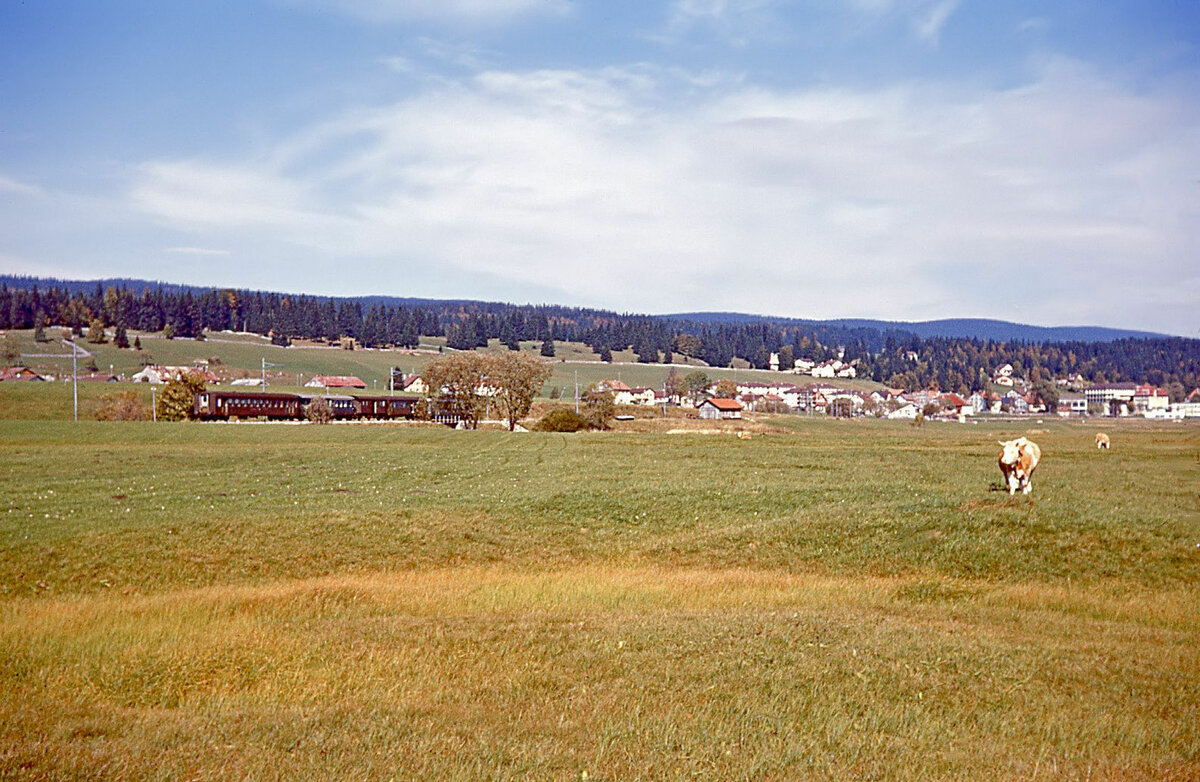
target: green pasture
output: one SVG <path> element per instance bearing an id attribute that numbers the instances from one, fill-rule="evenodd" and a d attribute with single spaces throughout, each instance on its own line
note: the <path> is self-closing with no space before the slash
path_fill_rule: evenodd
<path id="1" fill-rule="evenodd" d="M 1193 424 L 1111 422 L 1112 451 L 1094 449 L 1095 425 L 1059 422 L 906 425 L 780 417 L 774 434 L 524 434 L 403 425 L 173 424 L 0 420 L 5 470 L 0 476 L 0 777 L 535 778 L 1193 779 L 1200 770 L 1200 430 Z M 1001 492 L 996 440 L 1022 434 L 1040 442 L 1044 456 L 1028 498 Z"/>

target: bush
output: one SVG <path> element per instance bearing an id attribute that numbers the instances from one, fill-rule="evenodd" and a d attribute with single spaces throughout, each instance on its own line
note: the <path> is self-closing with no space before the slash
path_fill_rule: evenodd
<path id="1" fill-rule="evenodd" d="M 100 421 L 141 421 L 150 419 L 149 408 L 140 398 L 137 392 L 132 391 L 104 395 L 100 397 L 95 414 L 95 418 Z"/>
<path id="2" fill-rule="evenodd" d="M 312 400 L 307 407 L 305 413 L 307 419 L 312 422 L 320 424 L 327 424 L 333 419 L 333 411 L 331 405 L 326 399 L 318 397 Z"/>
<path id="3" fill-rule="evenodd" d="M 584 417 L 567 408 L 556 408 L 546 413 L 533 427 L 535 431 L 562 432 L 577 432 L 589 428 L 588 420 Z"/>

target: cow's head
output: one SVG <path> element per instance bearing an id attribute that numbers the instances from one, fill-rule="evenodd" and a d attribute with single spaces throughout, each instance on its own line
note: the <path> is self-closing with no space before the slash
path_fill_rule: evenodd
<path id="1" fill-rule="evenodd" d="M 1016 465 L 1020 455 L 1020 448 L 1021 444 L 1019 440 L 1013 440 L 1011 441 L 998 441 L 1003 449 L 999 460 L 1006 465 Z"/>

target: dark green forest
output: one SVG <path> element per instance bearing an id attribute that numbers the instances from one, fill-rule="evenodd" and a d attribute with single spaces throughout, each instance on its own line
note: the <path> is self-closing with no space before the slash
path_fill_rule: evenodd
<path id="1" fill-rule="evenodd" d="M 1172 337 L 1050 342 L 1005 341 L 944 337 L 924 338 L 903 330 L 829 323 L 732 316 L 718 321 L 615 313 L 583 308 L 457 301 L 396 305 L 361 299 L 340 299 L 227 289 L 204 290 L 159 284 L 134 287 L 11 278 L 0 286 L 0 329 L 70 328 L 78 337 L 100 329 L 115 329 L 119 342 L 127 330 L 162 332 L 177 338 L 202 338 L 206 332 L 233 330 L 268 335 L 279 346 L 298 338 L 336 340 L 351 338 L 364 347 L 417 347 L 422 336 L 443 336 L 452 349 L 473 349 L 495 339 L 515 349 L 522 340 L 543 342 L 543 354 L 553 354 L 553 341 L 584 342 L 607 361 L 613 351 L 632 349 L 641 363 L 669 362 L 683 356 L 721 367 L 741 358 L 755 368 L 768 369 L 771 353 L 779 354 L 783 367 L 800 357 L 820 361 L 841 355 L 844 362 L 855 362 L 859 376 L 907 390 L 930 388 L 965 393 L 985 388 L 994 367 L 1012 363 L 1016 375 L 1034 384 L 1077 374 L 1090 383 L 1117 382 L 1151 383 L 1167 389 L 1175 398 L 1200 385 L 1200 340 Z"/>

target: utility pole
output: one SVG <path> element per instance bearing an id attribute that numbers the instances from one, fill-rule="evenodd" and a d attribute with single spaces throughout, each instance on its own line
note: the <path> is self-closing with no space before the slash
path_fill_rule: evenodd
<path id="1" fill-rule="evenodd" d="M 265 365 L 266 367 L 265 355 L 262 359 L 262 376 L 261 374 L 263 392 L 266 390 Z"/>
<path id="2" fill-rule="evenodd" d="M 574 374 L 575 380 L 574 379 L 575 391 L 575 413 L 578 414 L 579 412 L 579 395 L 578 374 L 578 370 L 575 370 Z"/>
<path id="3" fill-rule="evenodd" d="M 151 386 L 152 396 L 152 421 L 156 423 L 157 419 L 156 400 L 156 386 L 152 384 Z"/>
<path id="4" fill-rule="evenodd" d="M 77 391 L 78 387 L 77 382 L 77 347 L 72 340 L 72 364 L 73 386 L 74 412 L 74 421 L 78 422 L 78 395 Z"/>

